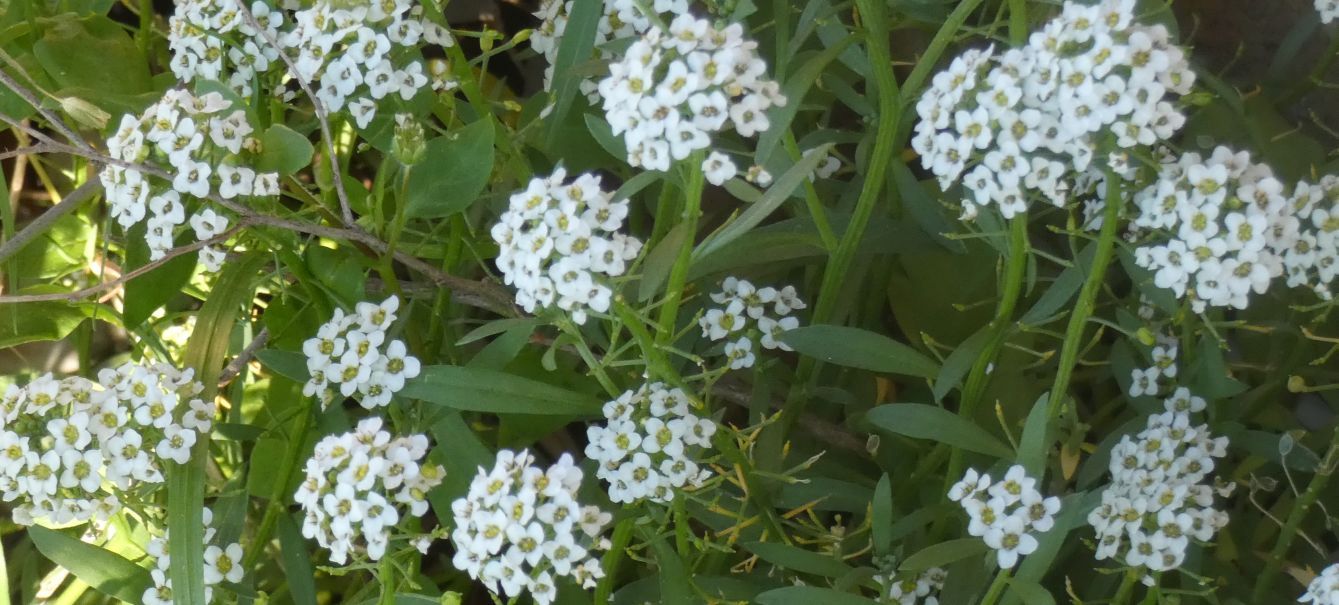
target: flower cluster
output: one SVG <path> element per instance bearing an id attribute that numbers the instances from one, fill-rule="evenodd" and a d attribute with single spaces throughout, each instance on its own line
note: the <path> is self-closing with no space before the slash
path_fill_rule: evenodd
<path id="1" fill-rule="evenodd" d="M 421 41 L 443 47 L 453 46 L 454 40 L 445 28 L 424 17 L 424 7 L 408 0 L 348 4 L 347 8 L 330 0 L 318 0 L 314 5 L 293 14 L 294 26 L 280 38 L 298 72 L 295 76 L 311 84 L 319 100 L 328 111 L 337 112 L 346 108 L 360 128 L 365 128 L 375 116 L 379 101 L 392 96 L 408 101 L 427 85 L 436 90 L 448 90 L 456 85 L 448 78 L 446 64 L 439 61 L 428 64 L 427 73 L 418 51 Z"/>
<path id="2" fill-rule="evenodd" d="M 202 517 L 205 549 L 204 554 L 204 602 L 209 603 L 213 601 L 213 587 L 222 582 L 238 583 L 244 578 L 243 551 L 240 543 L 233 543 L 222 546 L 211 544 L 217 531 L 212 527 L 213 511 L 205 506 Z M 169 532 L 164 531 L 163 536 L 151 536 L 146 550 L 153 563 L 151 574 L 153 585 L 145 590 L 142 597 L 144 605 L 173 605 L 172 583 L 170 579 Z"/>
<path id="3" fill-rule="evenodd" d="M 947 572 L 943 568 L 933 567 L 898 581 L 893 573 L 874 575 L 873 580 L 884 587 L 885 602 L 900 605 L 938 605 L 938 593 L 944 588 Z"/>
<path id="4" fill-rule="evenodd" d="M 757 42 L 745 39 L 739 23 L 718 30 L 707 20 L 684 14 L 674 19 L 666 31 L 652 27 L 633 43 L 619 62 L 609 65 L 610 73 L 597 87 L 614 134 L 623 136 L 630 164 L 650 170 L 667 171 L 673 160 L 683 160 L 695 151 L 712 147 L 711 134 L 731 126 L 740 136 L 749 137 L 768 128 L 767 109 L 787 103 L 776 82 L 766 78 L 766 62 L 756 54 Z"/>
<path id="5" fill-rule="evenodd" d="M 1150 396 L 1157 395 L 1162 389 L 1162 379 L 1173 380 L 1178 374 L 1177 362 L 1178 354 L 1178 344 L 1177 339 L 1159 336 L 1159 343 L 1152 348 L 1152 364 L 1146 368 L 1137 368 L 1131 371 L 1131 385 L 1129 389 L 1129 397 Z M 1178 393 L 1184 390 L 1189 397 L 1188 390 L 1183 388 Z"/>
<path id="6" fill-rule="evenodd" d="M 451 537 L 456 549 L 453 565 L 484 584 L 495 594 L 517 597 L 528 591 L 538 605 L 547 605 L 556 599 L 555 577 L 569 577 L 584 588 L 592 588 L 604 574 L 600 564 L 598 551 L 609 549 L 609 543 L 600 533 L 613 517 L 594 506 L 581 506 L 575 499 L 583 474 L 566 453 L 548 470 L 533 466 L 534 458 L 526 451 L 499 450 L 494 468 L 490 472 L 480 468 L 465 497 L 455 500 L 452 505 L 455 527 Z"/>
<path id="7" fill-rule="evenodd" d="M 172 89 L 139 116 L 123 115 L 117 131 L 107 142 L 108 154 L 115 159 L 137 164 L 147 159 L 165 160 L 175 175 L 168 190 L 139 170 L 108 164 L 100 174 L 112 217 L 126 230 L 148 218 L 146 238 L 151 260 L 162 259 L 173 246 L 176 229 L 188 220 L 186 205 L 190 197 L 203 198 L 214 192 L 223 199 L 277 195 L 279 191 L 278 174 L 258 173 L 244 164 L 241 156 L 243 149 L 256 150 L 256 140 L 249 136 L 253 131 L 245 112 L 216 92 L 197 96 L 181 89 Z M 198 240 L 206 240 L 227 231 L 227 218 L 207 209 L 188 218 Z M 209 246 L 200 250 L 200 260 L 207 270 L 217 271 L 225 258 L 222 250 Z"/>
<path id="8" fill-rule="evenodd" d="M 419 376 L 420 361 L 408 353 L 405 344 L 398 339 L 387 342 L 386 332 L 395 319 L 400 300 L 393 295 L 381 303 L 359 302 L 351 315 L 337 308 L 331 319 L 320 327 L 315 337 L 304 342 L 303 350 L 307 357 L 307 367 L 310 377 L 303 390 L 305 396 L 319 396 L 324 409 L 336 400 L 336 392 L 345 398 L 360 393 L 360 405 L 366 409 L 388 406 L 393 395 L 403 388 L 406 380 Z"/>
<path id="9" fill-rule="evenodd" d="M 1209 541 L 1227 522 L 1227 514 L 1213 509 L 1215 488 L 1200 483 L 1214 471 L 1214 459 L 1226 456 L 1227 437 L 1213 437 L 1205 425 L 1191 426 L 1191 414 L 1203 409 L 1204 401 L 1182 390 L 1165 401 L 1166 412 L 1149 416 L 1145 429 L 1132 439 L 1127 435 L 1113 448 L 1109 467 L 1113 477 L 1112 483 L 1103 491 L 1101 504 L 1088 515 L 1088 522 L 1095 528 L 1098 539 L 1096 559 L 1120 557 L 1128 566 L 1142 566 L 1154 572 L 1177 568 L 1184 560 L 1190 539 Z"/>
<path id="10" fill-rule="evenodd" d="M 635 0 L 603 0 L 603 13 L 599 21 L 594 39 L 594 51 L 596 59 L 607 60 L 611 57 L 603 46 L 613 40 L 640 36 L 654 27 L 654 22 L 644 14 Z M 569 17 L 576 0 L 544 0 L 534 16 L 542 22 L 534 31 L 529 40 L 534 51 L 544 56 L 547 64 L 544 74 L 544 90 L 550 90 L 560 41 L 565 33 Z M 660 15 L 683 15 L 689 12 L 689 0 L 655 0 L 650 8 Z M 582 79 L 578 86 L 593 104 L 598 98 L 596 80 L 592 77 Z"/>
<path id="11" fill-rule="evenodd" d="M 623 275 L 629 262 L 637 257 L 642 247 L 640 240 L 618 233 L 629 211 L 628 200 L 614 200 L 612 194 L 601 189 L 600 177 L 587 173 L 567 182 L 565 169 L 559 168 L 549 178 L 532 178 L 526 189 L 511 196 L 509 208 L 492 228 L 492 238 L 501 246 L 496 264 L 503 274 L 505 283 L 517 287 L 516 302 L 529 312 L 555 305 L 570 313 L 575 323 L 584 324 L 588 309 L 603 313 L 609 309 L 613 291 L 599 278 Z"/>
<path id="12" fill-rule="evenodd" d="M 1319 14 L 1322 23 L 1327 24 L 1339 17 L 1339 0 L 1315 0 L 1315 7 Z"/>
<path id="13" fill-rule="evenodd" d="M 790 347 L 780 340 L 781 334 L 799 326 L 799 319 L 790 315 L 793 311 L 807 308 L 792 285 L 778 290 L 772 287 L 756 288 L 751 282 L 733 277 L 728 277 L 723 281 L 721 290 L 710 295 L 711 299 L 720 306 L 709 309 L 698 321 L 705 337 L 712 341 L 727 340 L 724 351 L 730 362 L 730 369 L 750 368 L 755 364 L 754 343 L 755 336 L 763 348 L 790 351 Z"/>
<path id="14" fill-rule="evenodd" d="M 977 206 L 996 205 L 1006 218 L 1027 210 L 1032 193 L 1057 206 L 1066 203 L 1071 172 L 1097 170 L 1091 163 L 1099 141 L 1110 134 L 1119 148 L 1146 146 L 1168 138 L 1185 123 L 1185 116 L 1168 100 L 1168 93 L 1188 93 L 1195 78 L 1182 50 L 1170 43 L 1168 30 L 1161 25 L 1141 25 L 1134 22 L 1135 0 L 1105 0 L 1093 5 L 1066 1 L 1060 15 L 1031 36 L 1026 45 L 997 55 L 993 49 L 967 51 L 937 76 L 916 106 L 920 119 L 912 142 L 925 168 L 934 173 L 945 191 L 960 178 L 969 194 L 963 204 L 965 217 L 975 216 Z"/>
<path id="15" fill-rule="evenodd" d="M 1274 177 L 1268 166 L 1252 162 L 1249 154 L 1219 147 L 1206 159 L 1192 152 L 1162 166 L 1158 181 L 1133 197 L 1141 212 L 1132 225 L 1146 233 L 1145 243 L 1135 252 L 1138 265 L 1154 272 L 1154 285 L 1171 290 L 1177 297 L 1188 297 L 1195 312 L 1203 312 L 1208 306 L 1244 309 L 1249 305 L 1249 293 L 1264 294 L 1273 279 L 1284 273 L 1285 258 L 1300 238 L 1300 223 L 1284 184 Z"/>
<path id="16" fill-rule="evenodd" d="M 90 520 L 103 521 L 123 508 L 120 495 L 149 484 L 162 484 L 166 460 L 187 463 L 197 438 L 211 430 L 215 412 L 214 404 L 195 397 L 204 389 L 189 370 L 181 371 L 163 364 L 128 364 L 100 371 L 96 382 L 78 376 L 57 380 L 47 373 L 21 388 L 11 385 L 0 397 L 0 492 L 6 502 L 12 502 L 14 522 L 25 526 L 42 519 L 58 524 Z"/>
<path id="17" fill-rule="evenodd" d="M 657 382 L 623 393 L 618 399 L 605 403 L 603 410 L 607 422 L 605 426 L 588 427 L 587 457 L 599 463 L 597 477 L 610 483 L 609 494 L 614 503 L 632 503 L 644 498 L 663 503 L 673 500 L 676 490 L 699 487 L 709 476 L 709 471 L 700 468 L 689 453 L 689 448 L 707 448 L 717 427 L 713 420 L 694 415 L 687 395 L 680 389 Z"/>
<path id="18" fill-rule="evenodd" d="M 176 4 L 176 11 L 169 21 L 169 46 L 172 56 L 170 67 L 179 81 L 190 82 L 205 80 L 222 81 L 243 97 L 250 97 L 254 91 L 253 83 L 258 74 L 264 74 L 279 57 L 279 50 L 266 40 L 277 40 L 284 18 L 283 12 L 272 8 L 262 0 L 255 0 L 250 6 L 249 11 L 263 30 L 263 35 L 244 17 L 242 0 L 187 0 Z"/>
<path id="19" fill-rule="evenodd" d="M 1056 497 L 1045 498 L 1035 487 L 1036 480 L 1027 476 L 1022 466 L 1015 465 L 1008 470 L 1001 481 L 992 484 L 990 475 L 980 474 L 970 468 L 961 480 L 950 489 L 949 498 L 960 503 L 970 518 L 968 530 L 971 535 L 982 538 L 987 545 L 996 551 L 998 564 L 1003 569 L 1009 569 L 1017 564 L 1019 556 L 1030 554 L 1039 544 L 1030 531 L 1044 533 L 1054 526 L 1054 517 L 1060 509 L 1060 500 Z"/>
<path id="20" fill-rule="evenodd" d="M 1303 603 L 1312 603 L 1316 605 L 1334 605 L 1339 604 L 1339 563 L 1327 567 L 1311 581 L 1306 591 L 1297 601 Z"/>
<path id="21" fill-rule="evenodd" d="M 1299 231 L 1291 246 L 1283 255 L 1284 272 L 1287 276 L 1287 284 L 1292 287 L 1304 286 L 1313 289 L 1322 299 L 1329 300 L 1334 296 L 1329 285 L 1339 276 L 1339 176 L 1326 175 L 1315 185 L 1303 182 L 1298 184 L 1290 201 L 1290 206 L 1297 221 Z"/>
<path id="22" fill-rule="evenodd" d="M 428 439 L 422 435 L 393 438 L 389 432 L 382 429 L 382 419 L 372 416 L 359 422 L 353 432 L 324 437 L 316 446 L 305 466 L 305 478 L 293 496 L 304 512 L 303 535 L 330 550 L 330 560 L 336 564 L 344 565 L 350 553 L 364 552 L 369 560 L 377 561 L 385 554 L 391 531 L 404 517 L 396 503 L 408 506 L 410 516 L 421 517 L 428 509 L 427 492 L 439 484 L 446 473 L 440 466 L 422 463 L 428 447 Z"/>

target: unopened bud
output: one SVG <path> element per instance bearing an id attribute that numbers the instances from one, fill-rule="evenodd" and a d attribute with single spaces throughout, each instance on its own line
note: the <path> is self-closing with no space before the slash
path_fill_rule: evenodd
<path id="1" fill-rule="evenodd" d="M 1305 379 L 1299 375 L 1291 375 L 1287 382 L 1287 387 L 1289 391 L 1294 393 L 1305 392 L 1307 389 L 1307 385 Z"/>
<path id="2" fill-rule="evenodd" d="M 396 126 L 392 146 L 392 151 L 397 160 L 402 164 L 408 166 L 413 165 L 421 161 L 425 151 L 426 139 L 423 127 L 411 114 L 396 114 Z"/>
<path id="3" fill-rule="evenodd" d="M 71 96 L 61 98 L 60 103 L 62 110 L 80 124 L 91 128 L 100 129 L 104 128 L 110 119 L 110 115 L 98 107 L 80 98 Z"/>
<path id="4" fill-rule="evenodd" d="M 1137 338 L 1140 343 L 1146 346 L 1154 346 L 1156 343 L 1156 337 L 1153 332 L 1146 327 L 1140 327 L 1136 333 Z"/>
<path id="5" fill-rule="evenodd" d="M 529 40 L 533 33 L 533 29 L 523 29 L 514 35 L 511 41 L 512 45 L 518 45 Z"/>

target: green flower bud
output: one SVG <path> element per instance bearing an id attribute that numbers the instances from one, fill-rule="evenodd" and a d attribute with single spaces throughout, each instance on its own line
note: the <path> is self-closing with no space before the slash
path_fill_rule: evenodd
<path id="1" fill-rule="evenodd" d="M 395 131 L 392 146 L 392 151 L 396 159 L 402 164 L 408 166 L 418 163 L 424 155 L 426 144 L 426 138 L 423 126 L 410 114 L 397 114 Z"/>

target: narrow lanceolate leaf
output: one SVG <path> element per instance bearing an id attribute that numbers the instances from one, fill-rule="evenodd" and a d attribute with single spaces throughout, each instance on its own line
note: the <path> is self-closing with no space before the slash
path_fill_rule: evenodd
<path id="1" fill-rule="evenodd" d="M 583 76 L 573 69 L 592 55 L 604 4 L 600 2 L 576 2 L 571 4 L 566 24 L 553 65 L 554 108 L 548 120 L 552 126 L 548 133 L 548 143 L 551 148 L 557 143 L 556 136 L 559 131 L 558 125 L 563 124 L 565 116 L 579 91 L 579 85 Z"/>
<path id="2" fill-rule="evenodd" d="M 825 145 L 817 148 L 811 153 L 797 161 L 793 166 L 773 182 L 760 198 L 719 231 L 701 243 L 693 253 L 693 259 L 700 259 L 751 230 L 765 220 L 791 196 L 814 171 L 819 163 L 826 158 L 830 145 Z"/>
<path id="3" fill-rule="evenodd" d="M 754 542 L 744 544 L 744 548 L 756 555 L 762 560 L 790 571 L 832 578 L 840 578 L 850 573 L 852 568 L 836 558 L 811 551 L 779 543 Z"/>
<path id="4" fill-rule="evenodd" d="M 1014 454 L 1013 450 L 986 431 L 967 420 L 939 407 L 923 404 L 899 403 L 875 407 L 866 414 L 866 419 L 877 428 L 912 438 L 929 440 L 960 448 L 1001 458 L 1011 458 Z"/>
<path id="5" fill-rule="evenodd" d="M 874 495 L 871 505 L 871 536 L 876 555 L 882 556 L 889 553 L 893 544 L 893 507 L 891 482 L 889 475 L 885 473 L 881 477 L 875 488 Z"/>
<path id="6" fill-rule="evenodd" d="M 500 371 L 478 368 L 451 366 L 432 366 L 423 369 L 421 375 L 407 383 L 400 394 L 406 397 L 426 401 L 459 410 L 499 413 L 582 416 L 599 414 L 601 403 L 593 397 Z"/>
<path id="7" fill-rule="evenodd" d="M 911 573 L 923 571 L 935 567 L 942 567 L 962 559 L 985 552 L 989 547 L 981 540 L 977 538 L 964 538 L 934 544 L 908 557 L 899 567 L 899 571 Z"/>
<path id="8" fill-rule="evenodd" d="M 173 563 L 170 570 L 174 603 L 178 605 L 205 605 L 203 573 L 204 530 L 202 522 L 206 459 L 209 455 L 209 433 L 198 436 L 188 464 L 169 463 L 167 468 L 168 504 L 169 554 Z M 256 273 L 266 259 L 265 255 L 255 254 L 239 262 L 227 265 L 221 274 L 210 296 L 199 311 L 195 330 L 188 344 L 184 359 L 185 365 L 195 371 L 195 378 L 205 386 L 199 398 L 209 401 L 216 396 L 218 379 L 225 362 L 232 330 L 241 315 L 246 312 L 252 298 Z"/>
<path id="9" fill-rule="evenodd" d="M 33 543 L 43 555 L 59 566 L 68 570 L 82 581 L 103 593 L 128 603 L 140 603 L 144 592 L 152 583 L 149 572 L 121 556 L 63 533 L 39 526 L 30 526 L 27 531 Z"/>
<path id="10" fill-rule="evenodd" d="M 316 605 L 317 601 L 313 567 L 306 543 L 297 524 L 288 515 L 281 515 L 278 522 L 278 533 L 281 549 L 281 560 L 289 590 L 295 605 Z"/>
<path id="11" fill-rule="evenodd" d="M 765 605 L 875 605 L 875 601 L 856 595 L 825 588 L 806 586 L 794 586 L 770 590 L 756 596 L 756 602 Z"/>
<path id="12" fill-rule="evenodd" d="M 265 349 L 257 352 L 256 356 L 266 368 L 275 373 L 300 383 L 304 383 L 309 380 L 310 374 L 307 368 L 305 355 L 297 352 L 272 349 Z"/>
<path id="13" fill-rule="evenodd" d="M 784 332 L 782 340 L 800 353 L 829 363 L 879 372 L 929 378 L 934 378 L 940 367 L 935 361 L 907 345 L 870 331 L 857 328 L 831 325 L 813 325 Z"/>
<path id="14" fill-rule="evenodd" d="M 786 82 L 782 88 L 782 92 L 789 101 L 784 105 L 772 108 L 769 113 L 770 128 L 759 135 L 755 161 L 759 165 L 765 165 L 784 135 L 790 131 L 790 124 L 798 111 L 806 94 L 829 64 L 859 37 L 853 34 L 836 44 L 829 47 L 807 60 Z"/>

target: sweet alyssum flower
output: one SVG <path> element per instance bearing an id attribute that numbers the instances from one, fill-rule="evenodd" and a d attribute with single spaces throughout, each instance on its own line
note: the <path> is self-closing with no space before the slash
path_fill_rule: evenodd
<path id="1" fill-rule="evenodd" d="M 727 340 L 724 351 L 732 370 L 752 367 L 756 361 L 754 340 L 765 349 L 793 350 L 779 339 L 783 333 L 799 326 L 799 320 L 790 313 L 807 307 L 792 285 L 779 289 L 771 287 L 758 288 L 748 281 L 728 276 L 722 283 L 721 290 L 711 294 L 711 300 L 720 306 L 709 308 L 699 320 L 704 337 L 712 341 Z"/>
<path id="2" fill-rule="evenodd" d="M 653 20 L 643 14 L 642 9 L 635 0 L 601 0 L 603 4 L 603 13 L 598 23 L 594 38 L 594 52 L 597 59 L 608 59 L 611 54 L 602 47 L 610 41 L 639 36 L 654 27 Z M 545 57 L 544 90 L 550 90 L 559 46 L 566 30 L 569 17 L 576 0 L 544 0 L 534 15 L 542 22 L 531 35 L 530 42 L 533 49 Z M 689 10 L 689 0 L 655 0 L 645 5 L 659 15 L 671 17 L 687 14 Z M 593 103 L 598 99 L 596 79 L 592 76 L 582 79 L 579 84 L 580 91 Z"/>
<path id="3" fill-rule="evenodd" d="M 447 29 L 425 17 L 424 7 L 411 0 L 394 0 L 350 4 L 320 0 L 293 15 L 293 27 L 279 38 L 298 70 L 296 76 L 309 83 L 323 106 L 332 113 L 346 109 L 360 128 L 366 128 L 377 112 L 380 104 L 393 97 L 407 102 L 426 86 L 436 90 L 448 90 L 456 85 L 447 77 L 444 63 L 424 64 L 418 49 L 425 43 L 447 48 L 455 44 Z"/>
<path id="4" fill-rule="evenodd" d="M 767 109 L 787 103 L 776 82 L 766 78 L 767 64 L 756 53 L 757 42 L 745 39 L 739 23 L 718 30 L 710 21 L 685 14 L 674 19 L 666 30 L 652 27 L 630 46 L 620 61 L 609 65 L 610 74 L 597 85 L 613 134 L 623 136 L 630 165 L 667 172 L 673 160 L 683 160 L 696 151 L 712 147 L 712 134 L 729 128 L 746 138 L 768 129 Z M 713 162 L 731 161 L 727 156 L 714 156 Z"/>
<path id="5" fill-rule="evenodd" d="M 1297 184 L 1290 202 L 1298 231 L 1290 246 L 1283 253 L 1283 263 L 1288 285 L 1292 287 L 1309 287 L 1323 300 L 1330 300 L 1333 296 L 1331 285 L 1339 275 L 1339 177 L 1327 174 L 1315 185 L 1304 182 Z M 1284 224 L 1284 230 L 1294 225 L 1289 221 Z"/>
<path id="6" fill-rule="evenodd" d="M 1027 476 L 1022 466 L 1014 465 L 999 482 L 992 483 L 990 476 L 969 469 L 961 480 L 952 487 L 948 495 L 950 500 L 959 502 L 971 519 L 967 530 L 971 535 L 982 538 L 989 547 L 995 550 L 1000 568 L 1009 570 L 1017 564 L 1019 557 L 1032 553 L 1039 545 L 1032 532 L 1042 533 L 1050 530 L 1054 524 L 1054 518 L 1060 508 L 1060 500 L 1056 497 L 1045 497 L 1035 488 L 1036 480 Z"/>
<path id="7" fill-rule="evenodd" d="M 245 574 L 242 564 L 244 553 L 240 543 L 215 544 L 216 530 L 212 526 L 213 514 L 210 508 L 204 507 L 202 517 L 204 532 L 204 598 L 206 603 L 213 602 L 214 586 L 222 582 L 236 583 L 241 582 Z M 155 535 L 151 537 L 146 549 L 153 566 L 150 574 L 153 586 L 145 590 L 142 597 L 144 605 L 173 605 L 172 583 L 170 579 L 169 532 L 165 530 L 161 536 Z"/>
<path id="8" fill-rule="evenodd" d="M 600 565 L 599 552 L 609 548 L 609 543 L 600 533 L 613 517 L 594 506 L 583 506 L 576 500 L 583 473 L 566 453 L 548 469 L 533 466 L 534 458 L 527 451 L 515 452 L 505 449 L 498 452 L 495 465 L 490 471 L 481 467 L 471 484 L 467 495 L 454 501 L 452 506 L 455 525 L 451 538 L 456 550 L 453 565 L 484 584 L 496 595 L 516 597 L 527 591 L 539 605 L 547 605 L 556 599 L 556 577 L 568 577 L 585 588 L 593 588 L 604 573 Z"/>
<path id="9" fill-rule="evenodd" d="M 128 364 L 100 371 L 96 382 L 78 376 L 57 380 L 47 373 L 23 387 L 11 386 L 0 397 L 0 493 L 12 505 L 14 522 L 24 526 L 42 520 L 57 524 L 91 520 L 101 523 L 122 509 L 123 496 L 132 491 L 140 494 L 149 485 L 163 483 L 167 461 L 188 463 L 192 445 L 213 428 L 214 405 L 197 397 L 204 387 L 194 380 L 192 370 L 181 371 L 164 364 Z"/>
<path id="10" fill-rule="evenodd" d="M 1110 136 L 1121 149 L 1149 146 L 1168 138 L 1185 123 L 1185 116 L 1171 103 L 1171 93 L 1187 94 L 1195 78 L 1182 50 L 1171 44 L 1168 31 L 1161 25 L 1144 25 L 1134 22 L 1135 0 L 1103 0 L 1094 5 L 1066 1 L 1060 15 L 1032 34 L 1025 46 L 996 53 L 995 48 L 969 50 L 940 72 L 917 104 L 919 119 L 912 142 L 925 167 L 936 175 L 943 190 L 960 181 L 965 188 L 964 217 L 975 216 L 978 207 L 993 205 L 1007 218 L 1024 211 L 1036 197 L 1059 207 L 1068 201 L 1074 174 L 1102 174 L 1092 161 L 1099 141 Z"/>
<path id="11" fill-rule="evenodd" d="M 943 568 L 933 567 L 924 571 L 906 576 L 900 580 L 892 573 L 874 575 L 873 580 L 882 586 L 887 603 L 895 603 L 899 605 L 938 605 L 938 593 L 944 588 L 947 572 Z"/>
<path id="12" fill-rule="evenodd" d="M 125 231 L 147 218 L 146 240 L 152 261 L 163 258 L 173 246 L 178 227 L 189 221 L 199 241 L 226 231 L 228 220 L 210 210 L 207 214 L 187 214 L 200 203 L 194 199 L 208 196 L 213 192 L 226 199 L 278 195 L 278 173 L 259 173 L 248 167 L 249 155 L 258 145 L 245 112 L 217 92 L 197 96 L 185 90 L 172 89 L 138 116 L 124 115 L 116 132 L 106 143 L 109 156 L 130 163 L 141 163 L 147 160 L 167 164 L 174 177 L 171 183 L 161 183 L 157 178 L 134 169 L 109 164 L 99 173 L 112 216 Z M 208 271 L 216 271 L 222 266 L 223 252 L 212 246 L 200 250 L 200 262 Z"/>
<path id="13" fill-rule="evenodd" d="M 1325 24 L 1330 23 L 1339 17 L 1339 0 L 1315 0 L 1315 9 L 1318 11 L 1321 22 Z"/>
<path id="14" fill-rule="evenodd" d="M 600 177 L 585 173 L 568 182 L 565 169 L 559 168 L 549 178 L 532 178 L 526 189 L 511 195 L 509 208 L 492 228 L 491 236 L 501 247 L 496 262 L 507 284 L 516 287 L 516 301 L 528 312 L 554 306 L 568 312 L 576 323 L 584 325 L 588 309 L 603 313 L 609 309 L 613 292 L 603 279 L 623 275 L 627 264 L 638 256 L 643 243 L 619 232 L 628 213 L 628 200 L 614 200 L 612 194 L 601 189 Z"/>
<path id="15" fill-rule="evenodd" d="M 1324 248 L 1314 231 L 1304 240 L 1300 215 L 1326 222 L 1325 210 L 1317 210 L 1316 200 L 1309 186 L 1298 186 L 1293 196 L 1266 165 L 1252 162 L 1249 154 L 1218 146 L 1208 158 L 1190 152 L 1162 166 L 1157 182 L 1134 195 L 1140 212 L 1132 224 L 1143 243 L 1136 251 L 1136 263 L 1153 272 L 1156 286 L 1172 290 L 1176 296 L 1188 298 L 1197 313 L 1210 306 L 1246 309 L 1251 293 L 1264 294 L 1273 279 L 1285 273 L 1285 267 L 1304 284 L 1317 258 L 1300 251 Z"/>
<path id="16" fill-rule="evenodd" d="M 420 361 L 409 353 L 401 340 L 387 340 L 387 329 L 396 321 L 399 297 L 391 296 L 381 303 L 359 302 L 351 315 L 337 308 L 331 319 L 320 327 L 316 335 L 304 342 L 303 350 L 307 357 L 307 367 L 310 377 L 303 390 L 305 396 L 318 396 L 324 409 L 340 397 L 350 397 L 357 393 L 360 405 L 366 409 L 388 406 L 394 393 L 402 389 L 406 381 L 419 375 Z"/>
<path id="17" fill-rule="evenodd" d="M 170 66 L 177 79 L 183 82 L 211 80 L 224 82 L 245 99 L 254 93 L 253 83 L 259 74 L 265 74 L 272 64 L 279 61 L 279 50 L 266 39 L 277 40 L 285 20 L 284 13 L 261 0 L 251 0 L 248 9 L 265 33 L 258 32 L 244 16 L 239 3 L 247 0 L 187 0 L 176 3 L 176 10 L 169 22 L 169 48 L 172 54 Z"/>
<path id="18" fill-rule="evenodd" d="M 699 466 L 693 454 L 696 449 L 710 447 L 710 440 L 717 427 L 713 420 L 693 415 L 689 397 L 680 389 L 656 382 L 622 394 L 619 398 L 604 405 L 605 426 L 589 426 L 586 456 L 599 463 L 597 477 L 609 483 L 609 496 L 614 503 L 631 503 L 643 499 L 664 503 L 672 500 L 677 490 L 699 487 L 711 473 Z"/>
<path id="19" fill-rule="evenodd" d="M 1328 566 L 1322 570 L 1310 583 L 1305 593 L 1297 600 L 1301 603 L 1311 603 L 1315 605 L 1336 605 L 1339 601 L 1339 563 Z"/>
<path id="20" fill-rule="evenodd" d="M 303 535 L 330 550 L 330 561 L 343 565 L 351 553 L 363 553 L 370 561 L 377 561 L 385 554 L 393 529 L 407 516 L 422 517 L 428 510 L 427 492 L 440 483 L 446 473 L 440 466 L 424 463 L 429 441 L 423 434 L 396 438 L 382 428 L 382 420 L 376 416 L 361 420 L 353 432 L 324 437 L 305 464 L 305 478 L 293 496 L 304 512 Z"/>
<path id="21" fill-rule="evenodd" d="M 1109 466 L 1113 481 L 1102 493 L 1101 505 L 1089 514 L 1088 521 L 1098 534 L 1097 559 L 1119 558 L 1131 566 L 1141 566 L 1152 571 L 1166 571 L 1182 565 L 1190 540 L 1207 541 L 1228 522 L 1227 514 L 1214 509 L 1214 495 L 1231 493 L 1230 487 L 1218 490 L 1201 482 L 1211 476 L 1215 466 L 1214 459 L 1226 456 L 1227 437 L 1213 437 L 1206 425 L 1191 425 L 1191 414 L 1204 406 L 1204 402 L 1187 391 L 1178 391 L 1165 402 L 1166 412 L 1149 416 L 1146 428 L 1133 438 L 1127 435 L 1113 448 Z"/>

